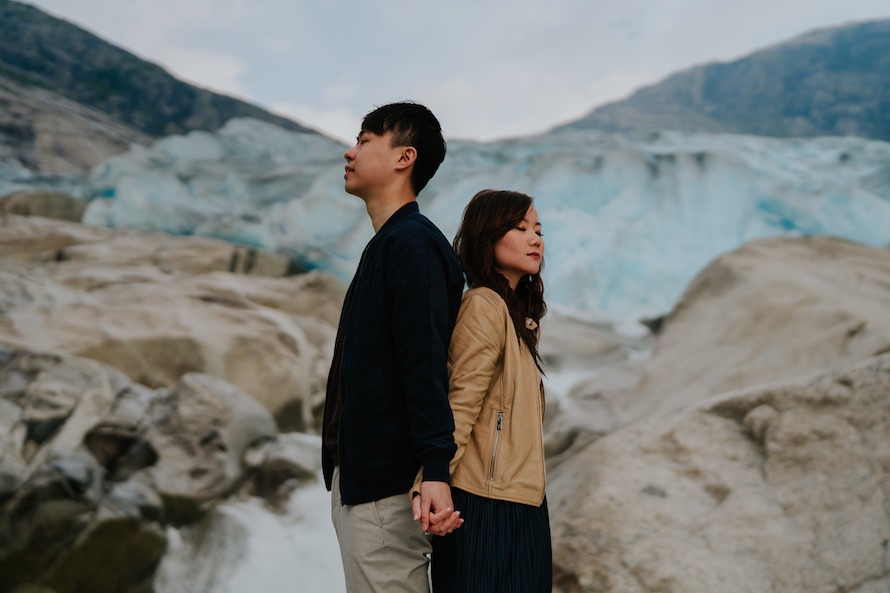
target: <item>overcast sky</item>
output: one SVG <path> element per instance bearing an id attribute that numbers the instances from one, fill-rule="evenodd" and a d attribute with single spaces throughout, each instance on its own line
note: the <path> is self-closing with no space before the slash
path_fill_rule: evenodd
<path id="1" fill-rule="evenodd" d="M 625 97 L 641 85 L 651 84 L 678 70 L 711 61 L 728 61 L 818 27 L 890 17 L 888 0 L 623 0 L 619 2 L 596 0 L 206 0 L 38 0 L 31 3 L 56 16 L 64 18 L 141 57 L 157 63 L 184 80 L 256 103 L 347 142 L 353 139 L 362 116 L 376 105 L 409 98 L 426 104 L 438 115 L 447 137 L 489 140 L 537 133 L 582 116 L 596 106 Z"/>

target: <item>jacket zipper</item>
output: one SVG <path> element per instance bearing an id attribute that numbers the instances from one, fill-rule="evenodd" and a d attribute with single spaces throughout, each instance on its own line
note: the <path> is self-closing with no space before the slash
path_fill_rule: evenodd
<path id="1" fill-rule="evenodd" d="M 498 412 L 496 429 L 496 433 L 490 459 L 489 481 L 493 481 L 494 479 L 495 462 L 499 439 L 504 413 L 502 412 Z"/>
<path id="2" fill-rule="evenodd" d="M 340 374 L 340 414 L 338 418 L 337 447 L 338 445 L 338 464 L 340 468 L 340 484 L 339 501 L 340 507 L 344 506 L 342 494 L 343 468 L 343 449 L 342 442 L 343 434 L 342 430 L 343 412 L 343 403 L 342 378 L 343 370 L 341 365 Z M 356 289 L 359 283 L 360 276 L 365 259 L 370 247 L 370 240 L 363 250 L 358 263 L 353 281 Z M 344 334 L 342 338 L 345 342 L 346 337 L 345 332 L 347 331 L 353 304 L 350 302 L 350 309 L 343 321 L 343 328 Z M 349 289 L 354 289 L 351 284 Z M 350 294 L 348 289 L 347 294 Z M 351 298 L 354 298 L 354 293 Z"/>
<path id="3" fill-rule="evenodd" d="M 543 389 L 543 384 L 540 380 L 540 374 L 539 376 L 539 391 L 540 419 L 539 425 L 540 429 L 541 439 L 542 470 L 544 483 L 544 494 L 542 497 L 542 503 L 546 493 L 547 474 L 546 469 L 546 456 L 544 452 L 544 438 L 543 425 L 544 399 L 545 395 Z"/>

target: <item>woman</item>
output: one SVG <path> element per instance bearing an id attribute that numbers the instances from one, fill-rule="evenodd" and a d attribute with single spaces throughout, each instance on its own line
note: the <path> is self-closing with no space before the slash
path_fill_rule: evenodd
<path id="1" fill-rule="evenodd" d="M 544 404 L 538 347 L 538 324 L 546 309 L 540 273 L 543 265 L 544 241 L 532 198 L 518 192 L 485 190 L 477 193 L 466 207 L 454 244 L 469 286 L 464 295 L 449 350 L 449 399 L 454 415 L 457 450 L 451 464 L 453 507 L 461 512 L 464 524 L 451 534 L 433 538 L 432 579 L 434 593 L 461 592 L 550 592 L 552 587 L 552 559 L 546 494 L 542 423 Z"/>

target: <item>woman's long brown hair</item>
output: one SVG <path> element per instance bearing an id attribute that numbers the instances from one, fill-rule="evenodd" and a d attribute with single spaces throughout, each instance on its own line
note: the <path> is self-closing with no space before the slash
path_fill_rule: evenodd
<path id="1" fill-rule="evenodd" d="M 546 311 L 546 304 L 543 297 L 544 287 L 540 274 L 543 269 L 543 260 L 538 273 L 533 275 L 523 275 L 515 289 L 511 288 L 506 278 L 496 270 L 494 244 L 509 231 L 521 224 L 533 202 L 533 198 L 518 192 L 488 189 L 478 192 L 465 208 L 461 225 L 456 234 L 453 245 L 462 266 L 469 287 L 483 286 L 492 289 L 502 297 L 506 303 L 518 338 L 527 346 L 540 370 L 541 358 L 538 351 L 539 324 Z M 535 328 L 528 328 L 526 318 L 532 319 L 536 324 Z"/>

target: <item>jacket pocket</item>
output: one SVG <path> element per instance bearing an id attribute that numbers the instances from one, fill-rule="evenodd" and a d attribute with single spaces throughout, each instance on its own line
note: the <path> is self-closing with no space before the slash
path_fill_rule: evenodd
<path id="1" fill-rule="evenodd" d="M 497 416 L 496 428 L 489 463 L 489 473 L 488 478 L 490 482 L 494 480 L 495 465 L 500 435 L 503 423 L 504 412 L 499 411 Z"/>

